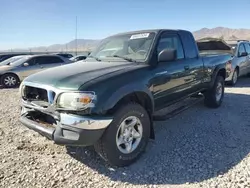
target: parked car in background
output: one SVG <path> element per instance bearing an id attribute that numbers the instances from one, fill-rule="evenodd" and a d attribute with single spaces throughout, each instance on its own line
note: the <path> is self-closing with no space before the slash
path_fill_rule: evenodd
<path id="1" fill-rule="evenodd" d="M 7 59 L 15 56 L 24 55 L 29 55 L 25 53 L 9 53 L 7 54 L 0 54 L 0 62 L 1 62 Z"/>
<path id="2" fill-rule="evenodd" d="M 13 62 L 6 65 L 0 66 L 0 85 L 1 85 L 6 88 L 10 88 L 15 87 L 25 78 L 30 75 L 43 70 L 54 67 L 67 64 L 72 62 L 72 61 L 57 55 L 27 55 Z"/>
<path id="3" fill-rule="evenodd" d="M 250 74 L 250 42 L 245 40 L 239 40 L 237 41 L 227 41 L 227 42 L 232 48 L 233 54 L 234 56 L 232 60 L 232 67 L 233 71 L 232 72 L 226 80 L 228 84 L 233 85 L 235 85 L 237 82 L 239 77 L 243 76 L 248 75 Z"/>
<path id="4" fill-rule="evenodd" d="M 84 60 L 88 57 L 85 55 L 77 55 L 79 56 L 75 56 L 69 59 L 72 61 L 77 61 Z"/>
<path id="5" fill-rule="evenodd" d="M 58 55 L 63 57 L 69 59 L 73 57 L 73 55 L 68 53 L 57 53 L 54 55 Z"/>
<path id="6" fill-rule="evenodd" d="M 22 100 L 20 121 L 29 128 L 52 140 L 57 144 L 64 145 L 83 146 L 94 145 L 96 150 L 103 159 L 116 166 L 127 166 L 139 158 L 145 149 L 150 138 L 154 139 L 154 132 L 153 119 L 156 112 L 166 107 L 194 96 L 198 97 L 200 93 L 204 94 L 205 105 L 212 108 L 217 108 L 221 105 L 224 95 L 224 82 L 229 73 L 227 67 L 231 59 L 231 55 L 226 53 L 222 54 L 200 54 L 197 45 L 191 32 L 182 30 L 170 30 L 161 29 L 155 30 L 136 31 L 114 35 L 104 39 L 85 61 L 85 63 L 78 62 L 65 66 L 53 68 L 30 76 L 23 81 L 20 87 L 21 100 Z"/>
<path id="7" fill-rule="evenodd" d="M 28 55 L 18 55 L 20 56 L 15 56 L 7 59 L 1 62 L 0 61 L 0 66 L 6 65 L 10 65 L 9 64 L 14 62 L 15 61 L 20 59 Z"/>

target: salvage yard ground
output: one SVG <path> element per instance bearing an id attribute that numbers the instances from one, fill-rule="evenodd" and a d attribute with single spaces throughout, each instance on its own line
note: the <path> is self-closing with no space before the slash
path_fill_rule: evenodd
<path id="1" fill-rule="evenodd" d="M 156 131 L 156 140 L 150 142 L 146 152 L 139 161 L 129 167 L 116 169 L 107 165 L 95 154 L 91 148 L 84 149 L 59 146 L 55 145 L 50 141 L 23 126 L 18 122 L 19 112 L 18 89 L 0 89 L 0 187 L 11 187 L 15 188 L 22 187 L 102 187 L 171 187 L 231 187 L 250 187 L 250 78 L 242 78 L 236 87 L 227 87 L 223 105 L 218 109 L 208 109 L 201 103 L 164 122 L 157 122 L 155 127 Z"/>

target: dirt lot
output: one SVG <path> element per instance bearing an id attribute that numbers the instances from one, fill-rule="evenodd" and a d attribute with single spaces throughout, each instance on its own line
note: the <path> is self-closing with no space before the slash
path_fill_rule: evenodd
<path id="1" fill-rule="evenodd" d="M 179 187 L 250 187 L 250 82 L 249 78 L 243 78 L 236 87 L 226 89 L 224 102 L 221 108 L 215 110 L 204 107 L 202 103 L 195 106 L 173 118 L 164 122 L 156 123 L 156 140 L 150 142 L 145 153 L 139 161 L 129 167 L 125 168 L 114 169 L 107 165 L 93 152 L 92 148 L 68 148 L 61 146 L 57 146 L 34 132 L 23 127 L 18 121 L 19 111 L 18 107 L 19 101 L 17 89 L 11 90 L 1 89 L 0 95 L 0 187 L 87 187 Z"/>

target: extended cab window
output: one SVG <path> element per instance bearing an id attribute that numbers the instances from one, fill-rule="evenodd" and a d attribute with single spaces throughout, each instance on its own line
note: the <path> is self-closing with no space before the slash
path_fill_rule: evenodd
<path id="1" fill-rule="evenodd" d="M 45 64 L 49 64 L 62 63 L 62 60 L 58 57 L 39 57 L 38 56 L 37 61 L 39 65 Z"/>
<path id="2" fill-rule="evenodd" d="M 246 52 L 245 48 L 243 44 L 240 44 L 238 52 L 238 55 L 240 55 L 244 52 Z"/>
<path id="3" fill-rule="evenodd" d="M 159 42 L 157 49 L 157 53 L 159 54 L 162 50 L 167 49 L 175 49 L 177 52 L 177 59 L 183 59 L 184 57 L 183 47 L 179 38 L 177 35 L 168 35 L 163 34 Z"/>
<path id="4" fill-rule="evenodd" d="M 249 43 L 245 43 L 244 45 L 247 53 L 250 54 L 250 47 Z"/>

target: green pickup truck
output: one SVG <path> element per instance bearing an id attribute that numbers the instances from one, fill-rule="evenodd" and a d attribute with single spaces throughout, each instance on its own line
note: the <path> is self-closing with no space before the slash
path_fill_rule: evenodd
<path id="1" fill-rule="evenodd" d="M 223 100 L 224 92 L 224 82 L 230 73 L 231 54 L 225 53 L 200 54 L 195 40 L 191 32 L 183 30 L 175 30 L 160 29 L 156 30 L 146 30 L 123 33 L 111 36 L 101 41 L 97 47 L 86 60 L 46 70 L 27 77 L 20 86 L 21 104 L 21 123 L 60 145 L 77 146 L 89 146 L 93 145 L 102 158 L 111 164 L 117 166 L 128 166 L 141 156 L 149 140 L 155 138 L 154 132 L 153 119 L 156 112 L 173 104 L 195 95 L 202 94 L 206 106 L 216 108 L 220 106 Z"/>

